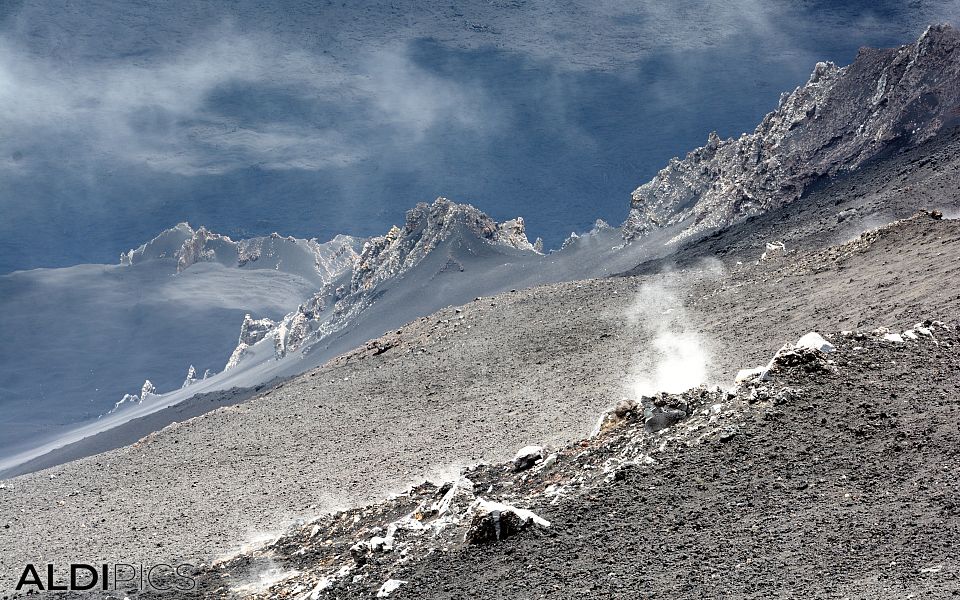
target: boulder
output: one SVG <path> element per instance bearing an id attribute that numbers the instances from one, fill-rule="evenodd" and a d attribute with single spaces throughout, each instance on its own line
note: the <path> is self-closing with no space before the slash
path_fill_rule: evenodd
<path id="1" fill-rule="evenodd" d="M 482 544 L 498 541 L 518 533 L 533 524 L 543 527 L 549 527 L 550 523 L 536 515 L 531 511 L 496 502 L 478 499 L 472 507 L 474 514 L 464 539 L 468 544 Z"/>
<path id="2" fill-rule="evenodd" d="M 520 449 L 516 454 L 513 460 L 513 467 L 515 472 L 519 472 L 531 468 L 539 461 L 543 459 L 545 455 L 543 447 L 532 445 Z"/>
<path id="3" fill-rule="evenodd" d="M 644 428 L 648 433 L 652 433 L 660 431 L 674 425 L 684 419 L 688 415 L 685 411 L 673 408 L 655 407 L 646 411 L 645 410 Z"/>

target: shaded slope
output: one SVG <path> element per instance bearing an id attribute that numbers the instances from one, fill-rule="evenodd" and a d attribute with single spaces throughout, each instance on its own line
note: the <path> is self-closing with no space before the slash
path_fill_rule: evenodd
<path id="1" fill-rule="evenodd" d="M 919 208 L 939 209 L 949 216 L 960 215 L 960 129 L 955 128 L 921 146 L 898 152 L 870 161 L 855 171 L 819 181 L 798 201 L 747 219 L 741 225 L 721 229 L 694 240 L 678 243 L 674 252 L 666 256 L 643 262 L 625 273 L 634 275 L 655 273 L 663 269 L 690 266 L 706 256 L 747 261 L 757 260 L 768 242 L 784 241 L 788 250 L 837 244 L 849 240 L 865 230 L 911 215 Z"/>
<path id="2" fill-rule="evenodd" d="M 423 315 L 453 304 L 465 303 L 478 296 L 550 282 L 613 274 L 629 267 L 648 255 L 647 247 L 638 245 L 622 248 L 618 231 L 604 225 L 574 239 L 563 249 L 544 256 L 535 252 L 516 220 L 498 224 L 473 207 L 442 200 L 410 211 L 417 219 L 405 234 L 401 230 L 368 264 L 356 263 L 359 284 L 353 289 L 353 268 L 344 270 L 300 306 L 263 332 L 256 343 L 235 350 L 230 362 L 236 366 L 185 388 L 151 397 L 150 401 L 134 405 L 94 421 L 89 421 L 49 440 L 40 440 L 20 453 L 0 457 L 0 473 L 81 440 L 173 406 L 197 394 L 260 386 L 271 381 L 295 376 Z M 425 236 L 419 214 L 448 207 L 444 217 L 434 222 Z M 218 264 L 197 264 L 183 272 L 217 268 Z M 368 283 L 363 274 L 365 268 L 374 274 Z M 385 241 L 386 235 L 370 242 Z M 238 327 L 243 319 L 231 321 Z M 207 291 L 216 295 L 217 287 Z M 218 321 L 218 327 L 230 324 Z"/>
<path id="3" fill-rule="evenodd" d="M 840 597 L 953 597 L 960 589 L 960 567 L 953 548 L 960 529 L 956 500 L 960 463 L 954 451 L 958 442 L 960 374 L 956 333 L 937 330 L 939 345 L 930 340 L 898 345 L 873 337 L 837 341 L 836 372 L 807 373 L 801 368 L 786 370 L 740 418 L 724 419 L 732 435 L 726 440 L 722 432 L 699 439 L 674 435 L 650 465 L 625 465 L 608 481 L 556 506 L 542 500 L 529 503 L 532 509 L 551 521 L 551 527 L 483 548 L 459 548 L 429 556 L 422 565 L 394 570 L 389 576 L 408 581 L 392 598 L 636 598 L 716 597 L 765 598 L 775 594 L 817 598 Z M 352 597 L 338 592 L 327 597 Z M 565 471 L 560 462 L 552 471 Z"/>

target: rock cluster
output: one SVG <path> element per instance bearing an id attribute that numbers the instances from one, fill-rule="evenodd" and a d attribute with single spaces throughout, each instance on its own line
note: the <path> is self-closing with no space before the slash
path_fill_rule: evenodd
<path id="1" fill-rule="evenodd" d="M 431 204 L 421 203 L 407 212 L 405 226 L 401 228 L 394 226 L 386 235 L 372 238 L 364 244 L 351 280 L 351 293 L 369 290 L 381 281 L 393 277 L 417 264 L 441 243 L 457 235 L 467 234 L 497 245 L 535 252 L 535 248 L 526 237 L 524 221 L 521 217 L 499 224 L 484 213 L 469 204 L 458 204 L 440 196 Z"/>
<path id="2" fill-rule="evenodd" d="M 236 366 L 244 355 L 247 348 L 265 338 L 272 333 L 276 327 L 276 323 L 272 320 L 267 318 L 257 319 L 253 319 L 250 314 L 246 314 L 243 321 L 237 345 L 227 363 L 224 369 L 230 369 Z"/>

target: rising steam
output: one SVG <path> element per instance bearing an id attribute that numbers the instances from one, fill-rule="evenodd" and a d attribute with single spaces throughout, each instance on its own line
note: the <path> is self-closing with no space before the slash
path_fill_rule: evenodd
<path id="1" fill-rule="evenodd" d="M 679 293 L 679 279 L 669 276 L 663 283 L 646 283 L 638 292 L 635 300 L 628 312 L 627 321 L 638 340 L 637 357 L 630 380 L 632 398 L 652 395 L 658 392 L 678 393 L 707 382 L 710 359 L 707 342 L 692 325 Z"/>

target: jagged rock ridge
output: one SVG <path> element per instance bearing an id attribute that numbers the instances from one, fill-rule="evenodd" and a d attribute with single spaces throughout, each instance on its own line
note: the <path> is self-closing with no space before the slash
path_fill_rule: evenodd
<path id="1" fill-rule="evenodd" d="M 272 334 L 276 357 L 281 358 L 291 351 L 301 348 L 310 336 L 323 336 L 337 331 L 368 306 L 380 284 L 402 276 L 418 264 L 445 242 L 472 237 L 494 246 L 538 254 L 542 252 L 542 241 L 532 243 L 527 239 L 524 220 L 520 217 L 499 223 L 469 204 L 458 204 L 440 196 L 431 204 L 421 203 L 407 212 L 404 227 L 393 226 L 386 234 L 368 239 L 351 266 L 326 283 L 316 294 L 277 323 L 249 318 L 245 321 L 239 342 L 226 368 L 233 368 L 239 363 L 248 347 Z M 449 256 L 447 265 L 451 268 L 464 270 L 454 256 Z M 255 330 L 256 336 L 249 335 Z"/>
<path id="2" fill-rule="evenodd" d="M 776 110 L 768 114 L 752 134 L 744 134 L 738 139 L 722 140 L 712 132 L 706 145 L 689 153 L 684 159 L 674 159 L 656 177 L 633 192 L 630 213 L 624 225 L 624 237 L 630 241 L 662 228 L 677 227 L 673 241 L 731 224 L 798 199 L 818 179 L 854 169 L 888 150 L 921 144 L 957 122 L 960 112 L 960 33 L 946 24 L 928 28 L 916 43 L 893 49 L 862 49 L 853 64 L 841 68 L 831 63 L 818 63 L 808 82 L 782 97 Z"/>
<path id="3" fill-rule="evenodd" d="M 314 239 L 307 240 L 276 234 L 234 241 L 228 236 L 211 232 L 202 226 L 195 229 L 187 223 L 179 223 L 140 247 L 121 254 L 121 264 L 129 265 L 149 260 L 164 259 L 176 259 L 176 272 L 181 273 L 197 263 L 219 263 L 229 267 L 275 269 L 300 275 L 321 285 L 335 278 L 355 264 L 365 239 L 345 235 L 339 235 L 323 244 Z"/>
<path id="4" fill-rule="evenodd" d="M 406 213 L 406 221 L 403 229 L 395 226 L 385 235 L 372 238 L 364 244 L 357 267 L 351 280 L 351 293 L 370 289 L 380 282 L 418 263 L 441 243 L 461 231 L 492 243 L 521 250 L 536 251 L 526 236 L 524 220 L 520 217 L 499 224 L 491 218 L 471 205 L 454 203 L 448 199 L 440 197 L 432 204 L 421 203 Z"/>

